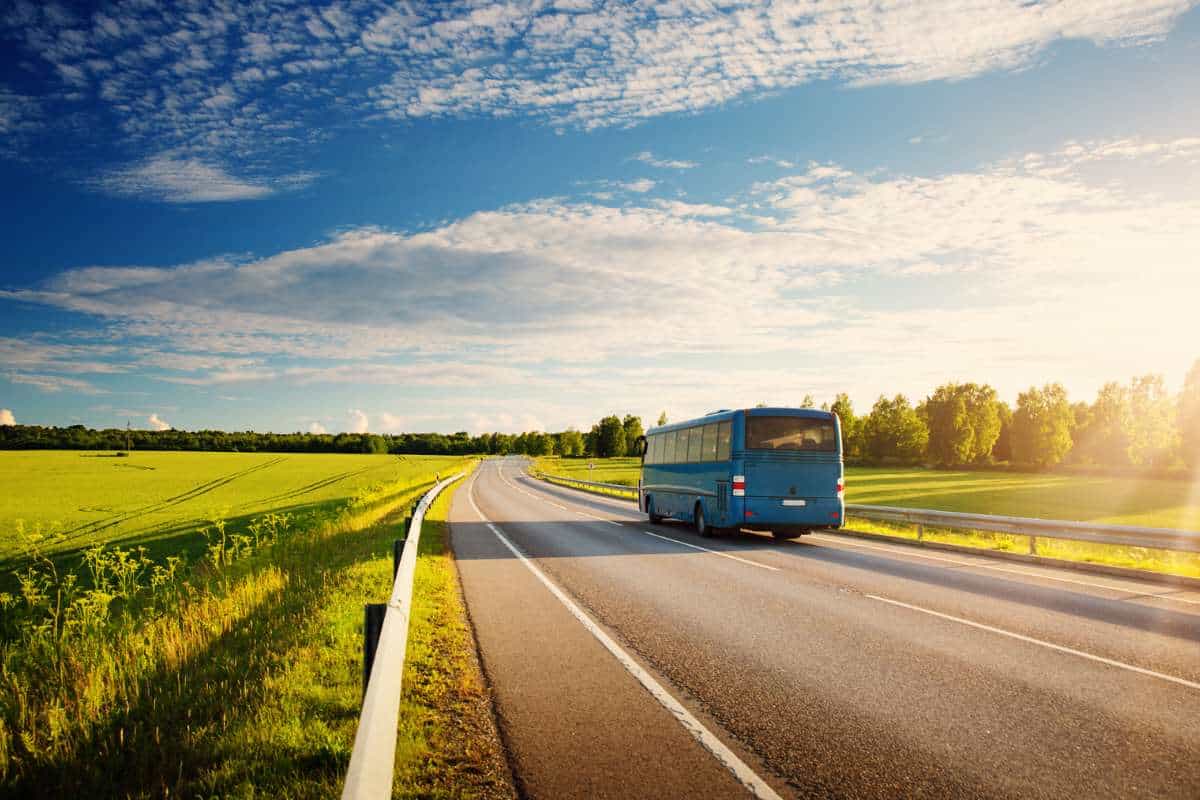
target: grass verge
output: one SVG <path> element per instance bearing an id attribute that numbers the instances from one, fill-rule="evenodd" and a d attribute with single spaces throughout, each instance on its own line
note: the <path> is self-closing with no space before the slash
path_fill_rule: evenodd
<path id="1" fill-rule="evenodd" d="M 136 598 L 120 600 L 88 630 L 67 626 L 48 632 L 34 624 L 2 643 L 0 667 L 0 796 L 162 797 L 169 796 L 308 798 L 336 795 L 344 778 L 360 706 L 362 603 L 386 597 L 390 583 L 390 546 L 407 506 L 426 488 L 396 486 L 327 518 L 315 518 L 260 548 L 244 548 L 234 560 L 197 564 L 170 589 L 145 587 L 155 602 L 147 607 Z M 404 783 L 403 796 L 489 796 L 480 757 L 467 746 L 452 749 L 455 734 L 471 716 L 447 698 L 476 702 L 467 665 L 473 652 L 459 605 L 459 626 L 449 625 L 447 635 L 461 637 L 447 644 L 439 630 L 416 635 L 430 650 L 460 653 L 453 664 L 413 660 L 409 687 L 433 683 L 438 722 L 413 727 L 427 747 L 407 746 L 419 774 Z M 433 568 L 445 546 L 436 532 L 424 544 L 418 568 L 419 593 L 446 583 L 445 567 Z M 420 612 L 422 630 L 439 628 L 447 611 L 431 605 Z M 459 675 L 444 686 L 439 681 L 446 675 Z"/>
<path id="2" fill-rule="evenodd" d="M 847 468 L 847 501 L 957 511 L 1035 516 L 1029 509 L 1060 512 L 1064 519 L 1092 519 L 1087 510 L 1100 508 L 1114 515 L 1110 521 L 1134 525 L 1177 524 L 1196 520 L 1196 510 L 1186 504 L 1192 488 L 1175 481 L 1152 479 L 1126 483 L 1121 491 L 1114 490 L 1111 479 L 1036 474 L 957 472 L 916 469 Z M 1041 537 L 1036 540 L 1038 556 L 1200 578 L 1200 554 L 1141 547 L 1114 546 Z M 641 465 L 637 458 L 592 459 L 596 469 L 588 470 L 589 459 L 536 458 L 534 467 L 549 475 L 604 482 L 636 485 Z M 1030 537 L 976 530 L 925 527 L 925 540 L 985 550 L 1030 553 Z M 899 523 L 869 521 L 849 515 L 849 527 L 855 531 L 917 540 L 916 526 Z M 604 494 L 612 493 L 580 487 L 569 487 Z"/>
<path id="3" fill-rule="evenodd" d="M 414 588 L 414 600 L 406 661 L 394 794 L 406 797 L 437 798 L 514 798 L 509 770 L 492 715 L 490 695 L 484 683 L 454 561 L 448 542 L 447 518 L 453 493 L 464 481 L 460 481 L 435 501 L 423 524 Z"/>
<path id="4" fill-rule="evenodd" d="M 1165 574 L 1200 578 L 1200 555 L 1152 548 L 1116 546 L 1037 537 L 1036 556 L 1125 568 Z M 974 549 L 1029 554 L 1031 537 L 1007 533 L 949 528 L 936 528 L 925 526 L 922 538 L 926 541 L 966 547 Z M 848 515 L 847 528 L 852 531 L 912 540 L 916 541 L 918 537 L 916 525 L 868 520 Z"/>

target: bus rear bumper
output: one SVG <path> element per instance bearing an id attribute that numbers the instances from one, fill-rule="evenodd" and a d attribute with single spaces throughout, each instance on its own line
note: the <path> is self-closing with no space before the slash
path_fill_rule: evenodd
<path id="1" fill-rule="evenodd" d="M 737 527 L 749 530 L 801 532 L 815 528 L 841 528 L 844 524 L 844 502 L 839 498 L 803 498 L 804 506 L 798 505 L 798 499 L 790 497 L 746 497 L 743 505 L 742 518 Z"/>

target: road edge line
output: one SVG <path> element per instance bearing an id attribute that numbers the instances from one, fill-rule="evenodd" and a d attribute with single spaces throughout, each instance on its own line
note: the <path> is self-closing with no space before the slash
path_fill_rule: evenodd
<path id="1" fill-rule="evenodd" d="M 754 796 L 763 800 L 782 800 L 781 796 L 693 715 L 604 631 L 504 535 L 479 509 L 474 498 L 475 475 L 472 477 L 468 492 L 468 500 L 480 519 L 497 537 L 567 609 L 618 661 L 692 736 Z"/>

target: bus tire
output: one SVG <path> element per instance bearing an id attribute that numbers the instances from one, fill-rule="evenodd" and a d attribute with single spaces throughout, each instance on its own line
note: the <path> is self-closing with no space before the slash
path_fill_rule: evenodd
<path id="1" fill-rule="evenodd" d="M 654 501 L 652 496 L 647 496 L 646 501 L 646 506 L 649 522 L 652 524 L 659 524 L 663 521 L 663 517 L 655 512 L 654 507 Z"/>
<path id="2" fill-rule="evenodd" d="M 705 517 L 702 503 L 697 502 L 694 511 L 694 526 L 698 535 L 705 538 L 713 538 L 716 534 L 716 530 L 709 526 Z"/>

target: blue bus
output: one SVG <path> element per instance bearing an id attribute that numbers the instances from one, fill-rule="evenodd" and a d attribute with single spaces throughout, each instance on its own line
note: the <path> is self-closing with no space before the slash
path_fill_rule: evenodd
<path id="1" fill-rule="evenodd" d="M 837 415 L 827 411 L 791 408 L 756 408 L 718 411 L 697 419 L 650 429 L 642 445 L 642 476 L 639 482 L 639 507 L 653 523 L 672 518 L 693 524 L 698 533 L 706 537 L 737 529 L 768 531 L 779 537 L 792 537 L 817 529 L 844 525 L 844 480 L 841 431 Z"/>

